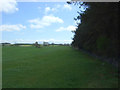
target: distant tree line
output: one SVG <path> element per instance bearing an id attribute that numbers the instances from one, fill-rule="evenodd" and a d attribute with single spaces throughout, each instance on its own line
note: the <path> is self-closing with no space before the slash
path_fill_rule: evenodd
<path id="1" fill-rule="evenodd" d="M 119 33 L 119 10 L 118 5 L 120 3 L 114 2 L 89 2 L 85 3 L 85 2 L 81 4 L 79 3 L 77 3 L 77 5 L 79 4 L 79 8 L 81 8 L 81 6 L 88 7 L 83 13 L 79 13 L 81 12 L 79 10 L 78 13 L 79 15 L 75 18 L 73 19 L 77 20 L 81 20 L 81 23 L 78 23 L 76 31 L 74 31 L 74 36 L 72 44 L 72 47 L 85 50 L 91 53 L 93 53 L 100 56 L 108 58 L 114 58 L 114 60 L 118 61 L 120 59 L 119 46 L 119 41 L 120 43 L 119 37 L 120 37 L 118 33 Z M 71 4 L 69 1 L 68 4 Z"/>
<path id="2" fill-rule="evenodd" d="M 71 45 L 67 43 L 65 44 L 58 44 L 52 43 L 48 45 L 56 45 L 65 46 L 69 46 Z"/>
<path id="3" fill-rule="evenodd" d="M 42 44 L 44 46 L 55 45 L 66 46 L 70 46 L 70 44 L 66 43 L 67 44 L 62 44 L 50 43 L 52 44 L 47 43 L 47 45 L 43 44 L 45 43 L 41 44 L 38 44 L 38 42 L 32 43 L 18 43 L 12 44 L 7 42 L 5 43 L 0 43 L 0 45 L 5 46 L 13 46 L 26 45 L 32 45 L 36 47 L 40 47 Z"/>

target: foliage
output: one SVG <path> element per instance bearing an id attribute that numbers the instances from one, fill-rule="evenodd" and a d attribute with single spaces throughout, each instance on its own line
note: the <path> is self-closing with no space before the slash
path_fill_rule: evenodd
<path id="1" fill-rule="evenodd" d="M 74 36 L 72 44 L 73 47 L 76 47 L 80 49 L 84 49 L 89 51 L 98 55 L 105 56 L 111 58 L 119 58 L 119 54 L 118 50 L 119 46 L 118 33 L 118 16 L 119 18 L 118 11 L 118 3 L 116 2 L 93 2 L 85 3 L 85 2 L 81 5 L 82 4 L 78 4 L 81 6 L 85 4 L 89 7 L 83 12 L 85 13 L 80 13 L 75 20 L 81 20 L 81 23 L 78 24 L 78 27 L 74 33 Z"/>

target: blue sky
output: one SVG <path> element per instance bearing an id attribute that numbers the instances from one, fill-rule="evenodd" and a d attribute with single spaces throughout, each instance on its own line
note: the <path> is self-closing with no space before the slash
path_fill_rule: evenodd
<path id="1" fill-rule="evenodd" d="M 2 15 L 2 23 L 0 26 L 0 31 L 2 31 L 2 42 L 19 43 L 34 43 L 35 41 L 39 41 L 37 42 L 42 43 L 43 41 L 47 41 L 50 43 L 71 43 L 74 33 L 70 32 L 73 31 L 74 31 L 76 27 L 76 24 L 73 18 L 77 16 L 78 7 L 73 5 L 69 5 L 65 2 L 15 2 L 10 6 L 12 7 L 7 7 L 11 5 L 9 5 L 5 7 L 3 6 L 1 11 Z"/>

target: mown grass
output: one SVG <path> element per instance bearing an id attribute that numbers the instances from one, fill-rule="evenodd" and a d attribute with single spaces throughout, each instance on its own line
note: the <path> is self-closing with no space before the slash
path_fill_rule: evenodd
<path id="1" fill-rule="evenodd" d="M 30 47 L 9 46 L 8 46 L 4 46 L 2 50 L 2 58 L 3 62 L 2 67 L 3 65 L 2 77 L 3 81 L 2 82 L 3 88 L 117 88 L 118 86 L 117 69 L 116 69 L 112 66 L 106 63 L 104 63 L 86 54 L 67 46 L 48 46 L 40 48 Z"/>

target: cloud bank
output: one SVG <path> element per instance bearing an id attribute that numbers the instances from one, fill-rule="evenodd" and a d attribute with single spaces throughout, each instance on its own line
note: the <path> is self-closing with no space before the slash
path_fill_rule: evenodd
<path id="1" fill-rule="evenodd" d="M 54 23 L 64 23 L 64 22 L 61 18 L 53 16 L 54 15 L 50 15 L 48 16 L 44 16 L 42 19 L 38 18 L 30 20 L 27 21 L 32 24 L 30 24 L 30 27 L 35 29 L 42 28 L 46 26 L 49 26 Z"/>
<path id="2" fill-rule="evenodd" d="M 0 0 L 0 12 L 11 13 L 15 13 L 13 12 L 20 10 L 17 8 L 17 4 L 16 0 Z"/>
<path id="3" fill-rule="evenodd" d="M 17 25 L 0 25 L 0 31 L 19 31 L 23 29 L 26 29 L 26 26 L 19 24 L 15 24 Z"/>

